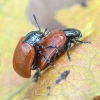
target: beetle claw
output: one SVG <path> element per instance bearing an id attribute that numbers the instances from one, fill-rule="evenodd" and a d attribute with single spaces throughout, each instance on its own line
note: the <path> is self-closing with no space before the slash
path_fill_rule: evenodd
<path id="1" fill-rule="evenodd" d="M 33 82 L 37 82 L 39 75 L 37 71 L 33 76 L 32 79 Z"/>
<path id="2" fill-rule="evenodd" d="M 55 66 L 54 63 L 54 62 L 49 63 L 52 65 L 53 68 Z"/>

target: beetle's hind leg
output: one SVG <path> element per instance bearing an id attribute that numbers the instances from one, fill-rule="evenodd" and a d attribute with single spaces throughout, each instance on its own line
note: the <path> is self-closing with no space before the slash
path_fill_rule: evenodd
<path id="1" fill-rule="evenodd" d="M 53 67 L 54 65 L 54 63 L 58 53 L 58 49 L 51 60 L 51 63 L 50 63 Z"/>
<path id="2" fill-rule="evenodd" d="M 46 61 L 52 65 L 53 66 L 54 65 L 54 61 L 52 63 L 51 60 L 46 57 L 41 51 L 38 47 L 37 49 L 39 54 L 43 56 L 46 60 Z M 38 44 L 39 47 L 43 49 L 46 48 L 59 48 L 56 46 L 44 46 L 40 44 Z M 54 56 L 54 60 L 56 59 L 56 53 L 59 51 L 57 51 Z"/>
<path id="3" fill-rule="evenodd" d="M 59 48 L 56 46 L 44 46 L 40 44 L 36 45 L 39 46 L 41 48 Z"/>
<path id="4" fill-rule="evenodd" d="M 49 63 L 51 62 L 50 59 L 49 59 L 44 55 L 43 54 L 39 49 L 38 53 L 43 56 L 45 60 Z"/>
<path id="5" fill-rule="evenodd" d="M 50 63 L 50 59 L 47 58 L 42 52 L 38 46 L 40 45 L 37 45 L 35 49 L 36 49 L 37 53 L 39 53 L 42 57 L 43 55 L 44 59 L 46 59 L 47 62 Z"/>
<path id="6" fill-rule="evenodd" d="M 41 73 L 40 68 L 37 68 L 37 72 L 33 75 L 33 79 L 32 77 L 33 82 L 37 82 L 38 78 L 41 77 Z"/>

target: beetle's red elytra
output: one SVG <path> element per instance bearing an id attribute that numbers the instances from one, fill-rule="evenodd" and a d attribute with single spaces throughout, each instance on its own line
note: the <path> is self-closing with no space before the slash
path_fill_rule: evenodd
<path id="1" fill-rule="evenodd" d="M 49 45 L 53 46 L 57 46 L 59 48 L 42 48 L 40 49 L 45 56 L 49 59 L 51 59 L 53 57 L 57 50 L 58 50 L 65 44 L 66 40 L 66 36 L 62 30 L 56 30 L 52 32 L 42 41 L 41 42 L 40 44 L 44 46 L 49 46 Z M 46 69 L 45 68 L 46 64 L 48 63 L 45 59 L 44 57 L 39 54 L 37 56 L 37 64 L 35 65 L 39 66 L 37 67 L 41 69 L 40 70 Z"/>
<path id="2" fill-rule="evenodd" d="M 14 53 L 13 62 L 13 67 L 16 72 L 21 76 L 27 78 L 29 78 L 31 75 L 31 68 L 35 55 L 35 51 L 34 47 L 30 46 L 28 43 L 24 43 L 25 37 L 22 37 L 18 43 Z"/>

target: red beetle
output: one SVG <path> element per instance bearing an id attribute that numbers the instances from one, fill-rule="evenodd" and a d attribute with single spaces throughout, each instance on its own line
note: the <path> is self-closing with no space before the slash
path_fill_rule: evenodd
<path id="1" fill-rule="evenodd" d="M 49 46 L 49 45 L 53 46 L 57 46 L 59 48 L 50 48 L 44 49 L 46 48 L 42 49 L 43 48 L 40 49 L 44 56 L 45 55 L 48 59 L 52 59 L 53 56 L 55 56 L 54 58 L 56 58 L 56 54 L 57 54 L 58 50 L 62 48 L 66 42 L 66 36 L 62 30 L 56 30 L 52 32 L 42 41 L 41 42 L 40 44 L 44 46 Z M 38 53 L 37 58 L 37 62 L 36 60 L 37 64 L 36 62 L 37 67 L 41 70 L 43 70 L 48 62 L 44 59 L 46 58 L 44 58 L 40 55 Z M 52 64 L 53 66 L 53 62 L 49 62 Z"/>
<path id="2" fill-rule="evenodd" d="M 43 54 L 43 55 L 47 57 L 47 59 L 53 59 L 53 62 L 49 62 L 53 65 L 54 65 L 54 61 L 58 52 L 62 50 L 64 48 L 68 49 L 67 50 L 67 55 L 69 60 L 71 60 L 69 53 L 70 47 L 71 49 L 71 45 L 73 42 L 73 47 L 75 47 L 77 42 L 84 43 L 91 43 L 87 41 L 83 42 L 78 39 L 82 37 L 82 36 L 81 32 L 79 30 L 71 28 L 68 28 L 63 30 L 62 29 L 60 30 L 56 30 L 52 32 L 50 32 L 50 33 L 44 40 L 39 43 L 44 46 L 45 46 L 45 47 L 50 45 L 52 46 L 56 46 L 59 48 L 42 48 L 40 49 Z M 36 74 L 35 75 L 37 78 L 39 74 L 40 76 L 40 71 L 44 69 L 45 69 L 46 66 L 48 62 L 47 61 L 44 57 L 39 54 L 38 53 L 36 63 L 38 70 Z"/>
<path id="3" fill-rule="evenodd" d="M 39 44 L 41 40 L 45 37 L 47 36 L 42 32 L 41 31 L 41 30 L 37 22 L 35 15 L 33 15 L 34 18 L 37 25 L 39 29 L 38 31 L 33 31 L 29 32 L 26 36 L 21 38 L 18 43 L 14 53 L 13 60 L 13 67 L 16 72 L 21 76 L 27 78 L 29 78 L 31 75 L 31 68 L 35 66 L 35 62 L 34 58 L 35 58 L 37 52 L 41 55 L 49 62 L 51 60 L 47 59 L 47 57 L 43 55 L 41 51 L 40 52 L 39 48 L 45 48 L 44 46 Z M 51 46 L 47 46 L 47 48 L 51 48 Z M 53 48 L 57 48 L 56 46 Z"/>
<path id="4" fill-rule="evenodd" d="M 47 63 L 52 63 L 50 64 L 54 65 L 54 61 L 58 52 L 64 47 L 66 47 L 67 51 L 67 55 L 69 60 L 70 60 L 69 49 L 70 51 L 71 43 L 75 44 L 74 45 L 75 48 L 77 42 L 84 43 L 89 43 L 88 41 L 84 42 L 83 42 L 78 39 L 82 37 L 82 36 L 81 32 L 79 30 L 71 28 L 69 28 L 62 30 L 63 29 L 52 31 L 54 32 L 50 32 L 48 36 L 48 34 L 45 35 L 41 30 L 37 22 L 35 15 L 33 15 L 36 23 L 39 29 L 39 31 L 33 31 L 29 33 L 24 37 L 21 38 L 15 50 L 13 60 L 13 65 L 14 69 L 20 76 L 28 78 L 31 76 L 31 69 L 36 69 L 38 70 L 36 74 L 34 75 L 41 75 L 40 71 L 46 68 Z M 51 59 L 53 59 L 53 62 L 51 62 Z M 46 37 L 45 38 L 45 39 L 42 38 Z"/>

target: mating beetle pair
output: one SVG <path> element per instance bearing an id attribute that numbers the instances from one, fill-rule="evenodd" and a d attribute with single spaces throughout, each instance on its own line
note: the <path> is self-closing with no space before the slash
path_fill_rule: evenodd
<path id="1" fill-rule="evenodd" d="M 35 15 L 33 15 L 34 18 L 37 25 L 39 29 L 38 31 L 33 31 L 29 32 L 26 36 L 21 38 L 18 43 L 14 53 L 13 61 L 13 65 L 14 69 L 19 75 L 23 77 L 28 78 L 31 76 L 31 69 L 38 69 L 38 74 L 40 74 L 40 71 L 44 69 L 46 67 L 47 63 L 51 63 L 53 65 L 54 65 L 54 61 L 56 57 L 57 54 L 62 47 L 65 46 L 67 50 L 67 55 L 69 60 L 70 60 L 69 49 L 70 51 L 71 43 L 75 44 L 73 46 L 75 47 L 77 42 L 84 43 L 89 43 L 88 41 L 84 42 L 83 42 L 78 39 L 82 37 L 82 36 L 81 32 L 79 30 L 71 28 L 63 29 L 63 30 L 61 29 L 50 32 L 46 32 L 48 33 L 46 35 L 45 32 L 47 31 L 46 29 L 44 33 L 42 32 L 41 31 L 39 24 L 37 22 Z M 52 58 L 52 62 L 51 61 Z"/>

